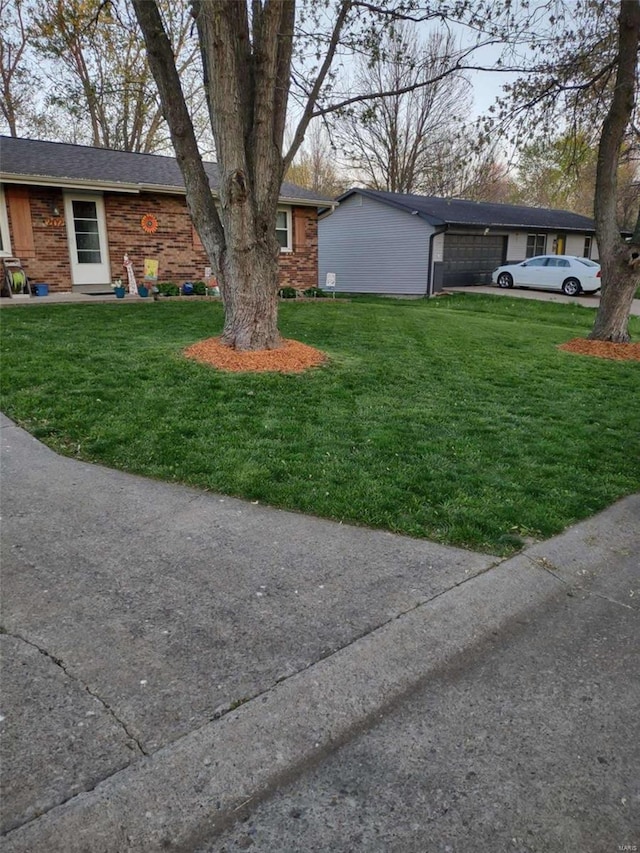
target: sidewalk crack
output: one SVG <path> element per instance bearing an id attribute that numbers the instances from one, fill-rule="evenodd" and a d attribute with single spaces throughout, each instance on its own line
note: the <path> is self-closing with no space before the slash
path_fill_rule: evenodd
<path id="1" fill-rule="evenodd" d="M 112 719 L 123 731 L 128 739 L 135 744 L 141 755 L 148 756 L 149 753 L 146 751 L 141 742 L 130 730 L 125 722 L 120 718 L 112 707 L 97 693 L 93 690 L 81 679 L 69 670 L 62 659 L 57 657 L 50 652 L 33 641 L 28 639 L 21 634 L 10 632 L 0 628 L 0 632 L 15 639 L 25 643 L 35 649 L 55 665 L 69 678 L 74 681 L 84 689 L 86 693 L 100 703 L 107 713 Z"/>
<path id="2" fill-rule="evenodd" d="M 629 610 L 635 611 L 637 608 L 616 599 L 611 598 L 597 591 L 590 589 L 575 582 L 571 583 L 561 576 L 557 567 L 545 557 L 532 557 L 525 553 L 528 560 L 535 566 L 545 571 L 566 587 L 567 587 L 567 594 L 571 595 L 573 590 L 578 590 Z"/>
<path id="3" fill-rule="evenodd" d="M 419 600 L 414 604 L 398 612 L 376 625 L 367 627 L 360 633 L 355 635 L 343 644 L 320 653 L 316 659 L 297 669 L 279 677 L 270 685 L 254 694 L 242 697 L 234 701 L 228 702 L 216 708 L 208 722 L 216 721 L 243 705 L 260 697 L 270 692 L 277 686 L 311 669 L 319 663 L 328 659 L 342 652 L 349 647 L 400 619 L 436 601 L 443 596 L 500 566 L 507 558 L 496 557 L 491 563 L 464 577 L 427 598 Z"/>

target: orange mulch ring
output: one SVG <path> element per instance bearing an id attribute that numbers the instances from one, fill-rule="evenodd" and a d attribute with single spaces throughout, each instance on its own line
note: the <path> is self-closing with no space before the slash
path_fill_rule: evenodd
<path id="1" fill-rule="evenodd" d="M 577 354 L 617 360 L 633 360 L 640 361 L 640 343 L 617 343 L 589 340 L 582 338 L 577 338 L 571 340 L 564 344 L 558 346 L 559 349 Z"/>
<path id="2" fill-rule="evenodd" d="M 218 368 L 222 370 L 236 372 L 267 372 L 300 373 L 312 367 L 319 366 L 327 361 L 327 356 L 319 350 L 296 341 L 283 339 L 281 347 L 271 350 L 247 351 L 237 351 L 221 343 L 220 338 L 211 338 L 199 342 L 184 350 L 184 356 Z"/>

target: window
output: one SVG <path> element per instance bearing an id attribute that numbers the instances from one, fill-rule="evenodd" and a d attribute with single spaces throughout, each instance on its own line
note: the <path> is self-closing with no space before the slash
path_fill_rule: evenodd
<path id="1" fill-rule="evenodd" d="M 530 258 L 539 255 L 544 254 L 546 247 L 546 234 L 529 234 L 527 237 L 526 258 Z"/>
<path id="2" fill-rule="evenodd" d="M 547 262 L 547 267 L 570 267 L 569 261 L 563 258 L 559 258 L 553 257 L 555 258 L 549 258 Z"/>
<path id="3" fill-rule="evenodd" d="M 527 262 L 526 265 L 528 267 L 542 267 L 547 265 L 547 257 L 536 257 L 531 260 Z"/>
<path id="4" fill-rule="evenodd" d="M 277 211 L 276 226 L 276 236 L 283 252 L 292 252 L 292 246 L 291 209 L 281 209 Z"/>
<path id="5" fill-rule="evenodd" d="M 100 243 L 97 208 L 96 203 L 91 200 L 78 200 L 74 199 L 72 203 L 77 255 L 77 263 L 82 264 L 100 264 L 102 261 L 100 249 Z"/>
<path id="6" fill-rule="evenodd" d="M 586 236 L 584 241 L 583 258 L 590 258 L 591 253 L 592 237 L 590 236 Z"/>
<path id="7" fill-rule="evenodd" d="M 5 202 L 4 190 L 1 184 L 0 186 L 0 256 L 4 257 L 11 256 L 11 246 L 9 232 L 8 220 Z"/>

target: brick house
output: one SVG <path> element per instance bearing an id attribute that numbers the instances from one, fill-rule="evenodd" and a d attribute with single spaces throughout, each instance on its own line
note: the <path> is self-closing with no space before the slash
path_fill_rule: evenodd
<path id="1" fill-rule="evenodd" d="M 126 278 L 122 259 L 129 254 L 137 280 L 142 279 L 144 258 L 158 259 L 158 280 L 180 282 L 202 279 L 209 262 L 188 213 L 183 180 L 176 160 L 172 157 L 133 153 L 51 142 L 0 137 L 0 257 L 19 257 L 30 281 L 47 283 L 52 292 L 103 292 L 116 277 Z M 317 211 L 328 201 L 309 190 L 284 182 L 275 230 L 281 245 L 280 283 L 302 289 L 318 285 Z M 204 163 L 214 196 L 218 185 L 218 168 L 216 163 Z"/>

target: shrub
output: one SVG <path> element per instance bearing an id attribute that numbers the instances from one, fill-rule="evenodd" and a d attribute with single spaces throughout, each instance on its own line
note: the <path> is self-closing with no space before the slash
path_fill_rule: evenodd
<path id="1" fill-rule="evenodd" d="M 303 291 L 304 297 L 315 298 L 325 298 L 326 296 L 324 291 L 317 287 L 312 287 Z"/>
<path id="2" fill-rule="evenodd" d="M 199 296 L 203 296 L 207 295 L 207 291 L 206 284 L 202 281 L 193 282 L 193 293 Z"/>
<path id="3" fill-rule="evenodd" d="M 284 287 L 279 290 L 279 294 L 280 298 L 287 299 L 297 298 L 297 292 L 295 288 L 291 287 Z"/>
<path id="4" fill-rule="evenodd" d="M 172 296 L 178 296 L 180 293 L 180 289 L 176 283 L 172 282 L 162 282 L 157 285 L 159 294 L 167 297 Z"/>

